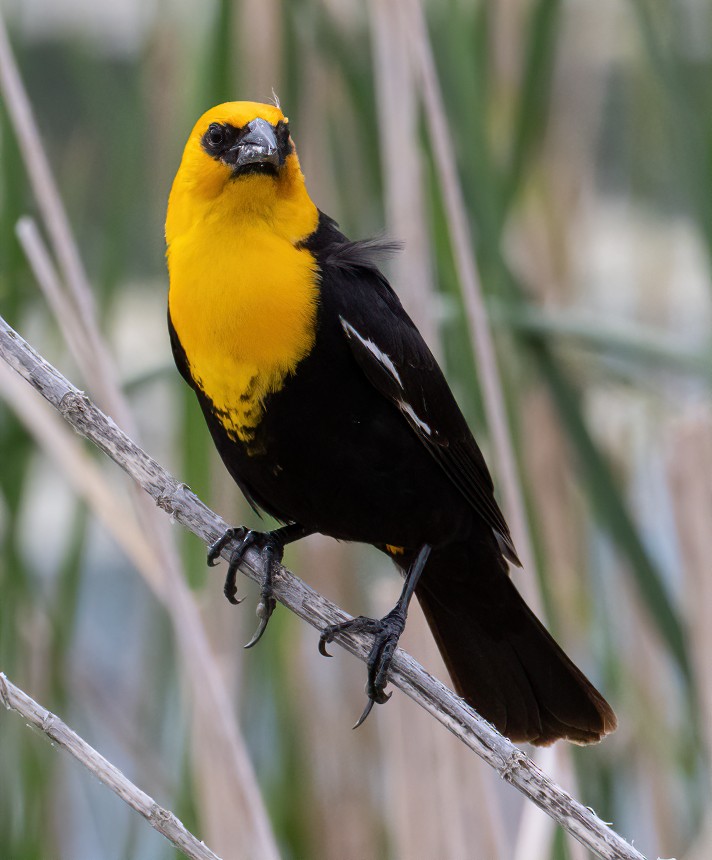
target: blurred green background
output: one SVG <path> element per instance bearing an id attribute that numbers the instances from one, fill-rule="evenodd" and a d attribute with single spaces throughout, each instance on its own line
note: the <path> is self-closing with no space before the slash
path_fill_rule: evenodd
<path id="1" fill-rule="evenodd" d="M 513 574 L 528 595 L 539 590 L 551 630 L 615 707 L 620 729 L 596 748 L 544 752 L 541 765 L 649 857 L 712 857 L 709 750 L 712 721 L 712 580 L 712 462 L 710 265 L 712 248 L 712 4 L 707 2 L 504 0 L 369 0 L 165 0 L 94 3 L 84 0 L 2 0 L 2 12 L 95 297 L 101 326 L 145 448 L 229 520 L 257 524 L 218 463 L 194 400 L 172 366 L 165 326 L 166 277 L 162 233 L 166 198 L 188 133 L 199 113 L 223 99 L 279 97 L 291 124 L 312 198 L 354 238 L 385 232 L 405 240 L 405 253 L 389 266 L 394 285 L 447 368 L 454 391 L 494 467 L 438 165 L 444 154 L 433 144 L 418 71 L 423 49 L 432 50 L 447 112 L 447 125 L 496 342 L 539 572 Z M 225 858 L 302 858 L 580 858 L 589 856 L 399 693 L 355 734 L 349 731 L 363 704 L 363 667 L 344 655 L 325 662 L 316 652 L 317 635 L 279 609 L 258 649 L 241 651 L 254 627 L 255 587 L 239 583 L 248 600 L 237 610 L 222 599 L 222 568 L 208 572 L 198 540 L 170 529 L 210 651 L 194 651 L 221 683 L 232 706 L 222 713 L 250 758 L 224 754 L 218 716 L 202 713 L 201 670 L 190 674 L 190 627 L 129 551 L 131 523 L 147 523 L 117 467 L 85 448 L 98 481 L 129 515 L 99 517 L 74 466 L 26 429 L 37 424 L 0 374 L 0 671 L 60 716 Z M 14 860 L 173 857 L 172 848 L 115 797 L 11 714 L 0 716 L 0 857 Z M 3 103 L 0 107 L 0 313 L 73 381 L 98 399 L 68 346 L 15 237 L 18 218 L 39 215 L 22 156 L 28 142 L 17 136 Z M 352 614 L 382 614 L 398 592 L 398 577 L 376 553 L 314 537 L 290 550 L 287 563 Z M 422 621 L 413 618 L 405 644 L 428 668 L 445 677 Z M 427 23 L 426 41 L 416 25 L 421 7 Z"/>

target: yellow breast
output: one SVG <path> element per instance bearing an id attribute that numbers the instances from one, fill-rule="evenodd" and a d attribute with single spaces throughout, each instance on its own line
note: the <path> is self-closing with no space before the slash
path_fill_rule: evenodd
<path id="1" fill-rule="evenodd" d="M 166 223 L 167 257 L 170 277 L 169 306 L 171 319 L 188 360 L 194 381 L 212 402 L 215 414 L 231 438 L 250 444 L 261 419 L 267 394 L 278 390 L 314 345 L 319 278 L 314 257 L 299 244 L 317 228 L 319 212 L 308 195 L 295 149 L 291 148 L 276 176 L 254 174 L 236 178 L 230 165 L 206 152 L 201 141 L 211 122 L 228 123 L 238 129 L 257 116 L 274 125 L 288 121 L 275 106 L 244 102 L 221 104 L 201 117 L 188 140 L 170 194 Z"/>
<path id="2" fill-rule="evenodd" d="M 212 223 L 202 222 L 171 240 L 168 253 L 170 276 L 169 306 L 172 321 L 189 362 L 193 378 L 214 405 L 216 415 L 231 438 L 250 444 L 261 419 L 265 397 L 280 388 L 286 377 L 309 352 L 314 344 L 318 288 L 315 261 L 310 253 L 261 224 L 236 230 L 234 222 L 217 219 Z"/>

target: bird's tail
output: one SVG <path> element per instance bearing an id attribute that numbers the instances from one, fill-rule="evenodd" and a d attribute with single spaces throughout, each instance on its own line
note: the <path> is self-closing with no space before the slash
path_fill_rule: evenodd
<path id="1" fill-rule="evenodd" d="M 617 727 L 616 716 L 606 701 L 561 649 L 525 603 L 507 574 L 505 565 L 495 548 L 479 544 L 462 544 L 432 554 L 416 592 L 458 693 L 482 716 L 513 741 L 525 741 L 544 746 L 562 737 L 580 745 L 596 742 Z M 477 569 L 473 568 L 472 559 L 477 559 Z"/>

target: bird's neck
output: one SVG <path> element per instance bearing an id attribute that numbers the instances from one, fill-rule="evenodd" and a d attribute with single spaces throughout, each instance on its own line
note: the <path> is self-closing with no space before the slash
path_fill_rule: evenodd
<path id="1" fill-rule="evenodd" d="M 262 405 L 267 394 L 280 388 L 286 377 L 310 351 L 315 339 L 318 287 L 315 259 L 298 242 L 316 230 L 318 212 L 307 196 L 308 206 L 297 200 L 276 208 L 280 216 L 269 220 L 253 215 L 243 208 L 227 205 L 208 207 L 180 232 L 167 230 L 170 280 L 169 303 L 171 318 L 197 384 L 211 401 L 229 433 L 245 441 L 261 418 Z"/>

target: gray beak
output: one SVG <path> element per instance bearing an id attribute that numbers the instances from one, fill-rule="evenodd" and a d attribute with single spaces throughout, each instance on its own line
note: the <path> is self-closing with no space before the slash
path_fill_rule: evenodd
<path id="1" fill-rule="evenodd" d="M 225 160 L 234 166 L 236 170 L 251 164 L 259 164 L 272 165 L 276 170 L 280 167 L 276 136 L 273 127 L 265 120 L 258 118 L 250 122 L 247 126 L 247 131 L 235 146 L 230 149 Z"/>

